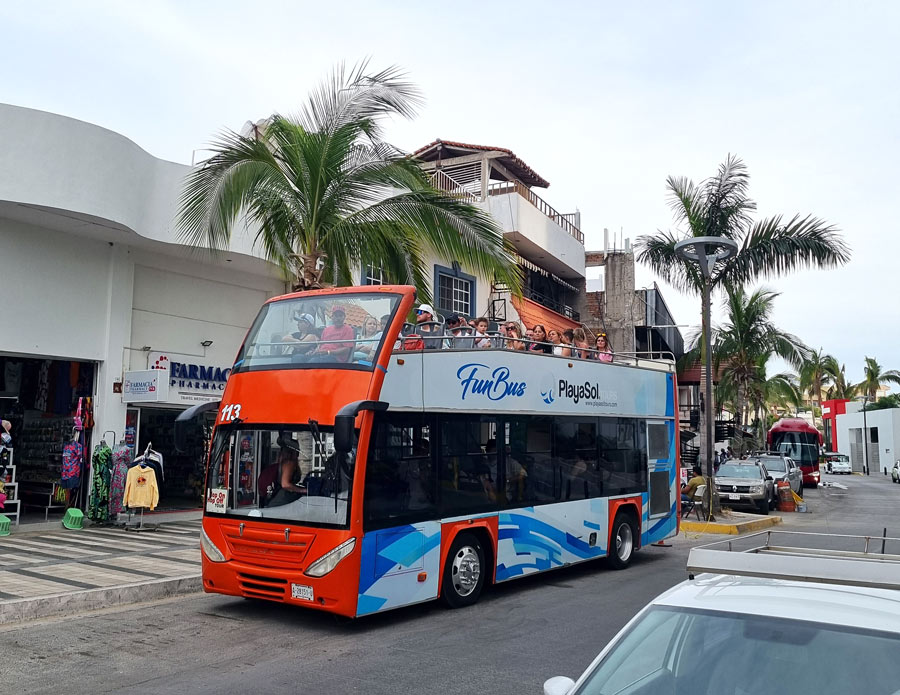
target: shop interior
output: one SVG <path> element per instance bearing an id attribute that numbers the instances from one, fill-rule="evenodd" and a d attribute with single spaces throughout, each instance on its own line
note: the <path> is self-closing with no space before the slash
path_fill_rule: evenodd
<path id="1" fill-rule="evenodd" d="M 85 452 L 90 452 L 92 435 L 87 407 L 95 389 L 96 363 L 34 358 L 0 354 L 0 418 L 11 422 L 12 447 L 5 451 L 0 462 L 0 477 L 6 497 L 0 512 L 15 522 L 44 521 L 53 513 L 63 514 L 68 506 L 76 506 L 83 509 L 86 505 L 87 468 L 84 464 L 77 485 L 66 491 L 60 491 L 64 447 L 69 442 L 78 441 Z M 81 429 L 75 427 L 79 401 L 83 405 L 79 418 Z"/>
<path id="2" fill-rule="evenodd" d="M 136 455 L 141 454 L 150 446 L 163 457 L 163 480 L 158 482 L 160 490 L 159 511 L 171 511 L 197 509 L 201 507 L 204 487 L 205 453 L 207 449 L 209 428 L 193 428 L 187 442 L 188 447 L 184 453 L 176 452 L 174 445 L 174 425 L 176 417 L 183 411 L 179 408 L 142 407 L 129 409 L 126 424 L 126 441 L 137 439 Z"/>

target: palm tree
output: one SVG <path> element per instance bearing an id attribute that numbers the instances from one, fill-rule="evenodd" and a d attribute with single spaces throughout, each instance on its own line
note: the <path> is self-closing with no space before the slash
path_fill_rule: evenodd
<path id="1" fill-rule="evenodd" d="M 817 407 L 821 412 L 821 396 L 823 387 L 827 385 L 831 378 L 828 368 L 833 357 L 824 353 L 822 349 L 809 352 L 808 358 L 799 366 L 800 385 L 801 391 L 810 397 L 814 426 L 816 421 L 816 413 Z"/>
<path id="2" fill-rule="evenodd" d="M 866 356 L 865 361 L 864 374 L 866 378 L 856 387 L 867 396 L 869 403 L 875 402 L 877 391 L 883 384 L 890 383 L 900 386 L 900 371 L 896 370 L 883 370 L 880 364 L 873 358 Z"/>
<path id="3" fill-rule="evenodd" d="M 369 74 L 365 61 L 347 71 L 342 64 L 309 97 L 297 117 L 272 116 L 246 136 L 226 130 L 213 144 L 213 155 L 188 175 L 181 197 L 178 222 L 182 238 L 189 244 L 219 250 L 228 248 L 236 221 L 243 215 L 255 230 L 255 242 L 292 282 L 293 290 L 319 288 L 323 283 L 352 284 L 351 270 L 366 263 L 381 269 L 389 281 L 414 284 L 423 298 L 429 296 L 427 258 L 433 255 L 447 262 L 455 261 L 469 271 L 508 284 L 514 293 L 520 293 L 521 275 L 511 250 L 493 219 L 472 204 L 434 189 L 414 160 L 382 140 L 382 120 L 395 116 L 412 118 L 422 100 L 419 92 L 396 67 Z"/>
<path id="4" fill-rule="evenodd" d="M 708 287 L 712 291 L 721 286 L 743 286 L 768 276 L 779 276 L 807 267 L 827 268 L 842 265 L 849 260 L 850 252 L 835 227 L 815 217 L 795 215 L 789 220 L 780 215 L 757 221 L 751 217 L 757 206 L 748 194 L 749 178 L 746 165 L 738 158 L 730 154 L 714 176 L 698 184 L 684 177 L 667 177 L 667 186 L 676 226 L 676 231 L 661 231 L 637 238 L 638 260 L 649 265 L 660 277 L 682 291 L 701 295 L 701 316 L 706 317 L 709 311 L 710 293 L 702 293 L 705 284 L 698 265 L 676 255 L 675 247 L 678 242 L 690 237 L 719 236 L 738 243 L 738 252 L 730 258 L 716 262 L 711 271 Z M 701 424 L 701 439 L 705 439 L 706 428 Z"/>
<path id="5" fill-rule="evenodd" d="M 799 338 L 776 327 L 771 318 L 778 293 L 761 287 L 749 294 L 741 286 L 727 286 L 725 303 L 726 319 L 722 326 L 711 330 L 712 360 L 716 373 L 721 373 L 720 391 L 723 395 L 730 396 L 740 431 L 744 431 L 748 409 L 759 410 L 759 403 L 751 395 L 759 392 L 765 379 L 765 366 L 770 358 L 777 355 L 796 368 L 805 363 L 810 351 Z M 693 344 L 686 357 L 690 361 L 696 360 L 701 348 L 702 334 L 695 334 Z"/>
<path id="6" fill-rule="evenodd" d="M 828 356 L 825 367 L 831 385 L 827 388 L 826 393 L 828 399 L 844 399 L 851 400 L 857 396 L 857 386 L 847 381 L 845 371 L 845 366 L 837 361 L 834 357 Z"/>
<path id="7" fill-rule="evenodd" d="M 769 356 L 761 356 L 758 366 L 755 381 L 751 384 L 749 392 L 749 399 L 756 415 L 757 430 L 756 435 L 757 442 L 760 448 L 765 448 L 767 425 L 767 416 L 771 407 L 779 408 L 795 412 L 801 400 L 801 394 L 797 377 L 789 372 L 784 372 L 768 377 L 766 373 L 766 368 Z"/>

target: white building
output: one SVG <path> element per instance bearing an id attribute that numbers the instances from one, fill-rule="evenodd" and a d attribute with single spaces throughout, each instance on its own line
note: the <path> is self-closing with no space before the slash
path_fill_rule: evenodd
<path id="1" fill-rule="evenodd" d="M 62 445 L 73 437 L 73 420 L 79 400 L 92 399 L 94 426 L 82 441 L 91 449 L 103 438 L 112 446 L 124 440 L 138 454 L 150 443 L 166 457 L 161 508 L 196 507 L 202 490 L 203 446 L 186 456 L 174 452 L 172 423 L 179 412 L 198 401 L 216 400 L 246 332 L 263 301 L 288 290 L 277 269 L 252 248 L 250 233 L 237 226 L 230 251 L 214 256 L 178 243 L 175 221 L 183 180 L 191 167 L 154 158 L 125 137 L 95 125 L 36 110 L 0 104 L 0 128 L 5 135 L 0 170 L 0 417 L 13 420 L 19 496 L 44 511 L 59 481 Z M 481 179 L 479 195 L 470 197 L 498 219 L 519 253 L 527 276 L 526 299 L 512 302 L 506 289 L 467 274 L 452 262 L 434 262 L 434 301 L 442 314 L 488 315 L 495 320 L 520 318 L 529 325 L 540 322 L 560 328 L 578 326 L 584 276 L 584 250 L 575 215 L 559 215 L 529 188 L 547 183 L 508 150 L 477 148 Z M 371 267 L 360 272 L 361 284 L 380 280 Z M 80 506 L 86 507 L 88 479 L 82 476 Z M 435 146 L 417 153 L 427 162 Z"/>
<path id="2" fill-rule="evenodd" d="M 880 474 L 889 473 L 895 461 L 900 459 L 900 408 L 869 410 L 863 414 L 859 403 L 848 402 L 846 405 L 848 413 L 837 415 L 836 424 L 838 432 L 837 440 L 840 444 L 840 453 L 849 454 L 854 472 L 864 472 L 867 457 L 870 474 Z"/>
<path id="3" fill-rule="evenodd" d="M 125 137 L 85 122 L 34 110 L 0 104 L 0 128 L 5 135 L 0 170 L 0 415 L 13 420 L 20 497 L 44 507 L 59 476 L 62 442 L 72 437 L 72 419 L 79 397 L 92 396 L 94 421 L 91 446 L 103 437 L 111 446 L 125 438 L 142 448 L 150 441 L 167 456 L 162 506 L 181 506 L 197 493 L 198 460 L 173 455 L 171 424 L 178 412 L 192 402 L 216 397 L 245 333 L 265 299 L 285 292 L 285 285 L 274 268 L 252 252 L 247 235 L 236 234 L 231 250 L 215 258 L 177 243 L 174 221 L 182 180 L 190 167 L 154 158 Z M 123 394 L 123 379 L 132 370 L 144 370 L 166 362 L 182 364 L 175 379 L 152 394 Z"/>

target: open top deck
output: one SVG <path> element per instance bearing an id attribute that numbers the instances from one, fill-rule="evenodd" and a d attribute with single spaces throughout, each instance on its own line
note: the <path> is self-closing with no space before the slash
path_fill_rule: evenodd
<path id="1" fill-rule="evenodd" d="M 731 540 L 722 541 L 692 548 L 688 557 L 687 570 L 692 576 L 697 573 L 708 573 L 790 580 L 900 590 L 900 539 L 888 537 L 821 534 L 787 531 L 766 531 Z"/>

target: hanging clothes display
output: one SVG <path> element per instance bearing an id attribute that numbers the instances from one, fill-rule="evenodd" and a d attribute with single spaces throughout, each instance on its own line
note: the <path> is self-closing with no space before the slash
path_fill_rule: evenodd
<path id="1" fill-rule="evenodd" d="M 159 499 L 159 490 L 154 469 L 148 464 L 138 464 L 129 469 L 126 479 L 124 498 L 124 504 L 130 508 L 144 508 L 155 509 Z"/>
<path id="2" fill-rule="evenodd" d="M 62 458 L 61 483 L 61 487 L 65 489 L 77 489 L 80 485 L 83 464 L 84 452 L 84 446 L 76 439 L 66 443 L 63 449 Z"/>
<path id="3" fill-rule="evenodd" d="M 112 452 L 112 457 L 109 496 L 109 509 L 110 519 L 114 517 L 125 509 L 123 500 L 127 475 L 131 462 L 131 448 L 122 440 Z"/>
<path id="4" fill-rule="evenodd" d="M 112 453 L 110 447 L 102 440 L 95 448 L 92 458 L 92 467 L 93 471 L 90 496 L 87 515 L 90 519 L 96 522 L 105 522 L 109 520 L 110 481 Z"/>

